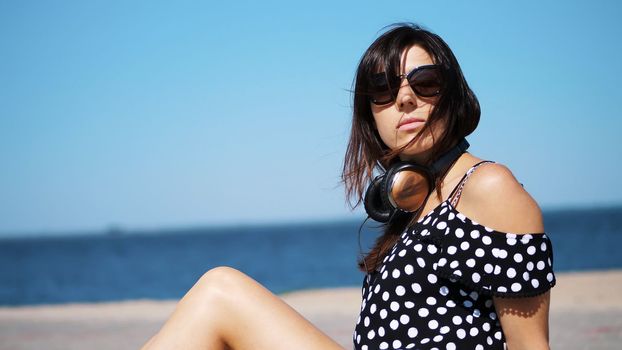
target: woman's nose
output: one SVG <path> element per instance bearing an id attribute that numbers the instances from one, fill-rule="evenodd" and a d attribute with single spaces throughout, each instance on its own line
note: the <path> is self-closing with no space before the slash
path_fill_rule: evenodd
<path id="1" fill-rule="evenodd" d="M 403 79 L 396 100 L 397 106 L 399 110 L 407 112 L 417 107 L 416 95 L 408 83 L 407 79 Z"/>

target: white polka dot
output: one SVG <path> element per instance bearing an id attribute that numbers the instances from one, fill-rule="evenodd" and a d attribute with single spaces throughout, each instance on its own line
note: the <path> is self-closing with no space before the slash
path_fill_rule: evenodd
<path id="1" fill-rule="evenodd" d="M 442 230 L 446 228 L 447 227 L 447 223 L 443 221 L 439 222 L 436 226 L 436 228 Z"/>
<path id="2" fill-rule="evenodd" d="M 428 245 L 427 249 L 430 254 L 435 254 L 438 250 L 438 248 L 434 245 L 430 244 L 432 245 Z"/>
<path id="3" fill-rule="evenodd" d="M 456 315 L 452 317 L 452 322 L 456 325 L 460 325 L 462 323 L 462 319 L 461 317 Z"/>
<path id="4" fill-rule="evenodd" d="M 466 263 L 467 266 L 472 268 L 473 267 L 475 266 L 475 259 L 471 258 L 467 260 Z"/>
<path id="5" fill-rule="evenodd" d="M 435 320 L 432 320 L 428 322 L 428 326 L 430 329 L 434 329 L 438 328 L 439 322 Z"/>
<path id="6" fill-rule="evenodd" d="M 395 254 L 391 254 L 389 258 L 389 262 L 393 261 L 395 257 Z"/>
<path id="7" fill-rule="evenodd" d="M 455 218 L 455 214 L 450 212 L 448 216 L 448 220 L 453 220 Z"/>
<path id="8" fill-rule="evenodd" d="M 496 276 L 497 275 L 501 273 L 501 267 L 499 265 L 495 265 L 495 267 L 493 272 Z"/>
<path id="9" fill-rule="evenodd" d="M 477 248 L 475 251 L 475 255 L 478 257 L 483 257 L 485 255 L 485 251 L 481 248 Z"/>
<path id="10" fill-rule="evenodd" d="M 429 297 L 426 299 L 426 303 L 429 305 L 435 305 L 436 303 L 436 299 L 433 297 Z"/>
<path id="11" fill-rule="evenodd" d="M 438 307 L 437 309 L 437 313 L 441 315 L 444 315 L 447 311 L 448 310 L 444 307 Z"/>
<path id="12" fill-rule="evenodd" d="M 478 283 L 480 281 L 481 277 L 477 272 L 476 272 L 472 274 L 472 279 L 474 283 Z"/>
<path id="13" fill-rule="evenodd" d="M 442 341 L 443 337 L 442 335 L 438 335 L 434 337 L 433 340 L 433 341 L 438 343 L 438 342 Z M 436 349 L 438 350 L 438 348 L 434 348 L 432 349 Z"/>
<path id="14" fill-rule="evenodd" d="M 446 306 L 449 307 L 455 307 L 456 305 L 456 304 L 453 300 L 449 300 L 446 302 Z"/>
<path id="15" fill-rule="evenodd" d="M 464 236 L 464 232 L 461 228 L 457 228 L 455 231 L 455 234 L 457 238 L 462 238 Z"/>
<path id="16" fill-rule="evenodd" d="M 524 272 L 523 274 L 523 278 L 525 281 L 529 281 L 530 280 L 530 276 L 529 272 Z"/>
<path id="17" fill-rule="evenodd" d="M 410 309 L 414 307 L 416 305 L 412 302 L 410 301 L 406 301 L 408 302 L 404 302 L 406 303 L 404 304 L 406 308 Z"/>
<path id="18" fill-rule="evenodd" d="M 398 311 L 400 306 L 398 302 L 394 301 L 390 303 L 390 309 L 393 311 Z"/>
<path id="19" fill-rule="evenodd" d="M 523 257 L 520 253 L 516 253 L 515 255 L 514 253 L 514 260 L 518 263 L 522 262 L 523 261 Z"/>
<path id="20" fill-rule="evenodd" d="M 501 340 L 502 336 L 501 332 L 500 331 L 496 331 L 498 332 L 495 332 L 494 337 L 499 340 Z"/>
<path id="21" fill-rule="evenodd" d="M 446 350 L 456 350 L 456 348 L 455 344 L 450 342 L 451 343 L 447 343 L 446 346 Z"/>
<path id="22" fill-rule="evenodd" d="M 414 269 L 412 265 L 409 264 L 405 266 L 404 271 L 407 275 L 411 275 L 414 271 Z"/>
<path id="23" fill-rule="evenodd" d="M 509 268 L 506 272 L 507 276 L 510 278 L 514 278 L 516 275 L 516 270 L 513 268 Z"/>
<path id="24" fill-rule="evenodd" d="M 456 260 L 452 261 L 450 264 L 450 268 L 454 269 L 458 267 L 459 266 L 459 262 Z"/>
<path id="25" fill-rule="evenodd" d="M 477 328 L 473 327 L 472 329 L 471 327 L 469 334 L 474 337 L 475 336 L 479 333 L 479 330 Z"/>
<path id="26" fill-rule="evenodd" d="M 428 309 L 424 308 L 420 308 L 418 312 L 418 315 L 421 317 L 426 317 L 430 314 L 429 313 Z"/>
<path id="27" fill-rule="evenodd" d="M 404 314 L 400 316 L 400 323 L 405 324 L 407 324 L 410 320 L 409 316 L 405 314 Z"/>
<path id="28" fill-rule="evenodd" d="M 385 319 L 387 317 L 387 313 L 386 309 L 382 309 L 379 313 L 379 314 L 381 318 L 381 319 Z"/>
<path id="29" fill-rule="evenodd" d="M 517 241 L 515 238 L 508 238 L 507 240 L 507 244 L 511 246 L 512 246 L 516 245 Z"/>
<path id="30" fill-rule="evenodd" d="M 369 350 L 367 345 L 363 345 L 361 349 L 362 350 Z"/>
<path id="31" fill-rule="evenodd" d="M 411 286 L 412 290 L 416 293 L 420 293 L 422 290 L 421 286 L 417 283 L 413 283 Z"/>
<path id="32" fill-rule="evenodd" d="M 542 251 L 546 251 L 547 249 L 546 241 L 545 243 L 544 241 L 541 245 L 541 247 L 540 247 Z"/>
<path id="33" fill-rule="evenodd" d="M 466 322 L 470 324 L 473 324 L 473 319 L 474 319 L 473 315 L 467 315 L 465 318 Z"/>
<path id="34" fill-rule="evenodd" d="M 392 320 L 389 325 L 391 329 L 396 330 L 399 326 L 399 322 L 396 320 Z"/>
<path id="35" fill-rule="evenodd" d="M 447 253 L 451 255 L 455 254 L 457 252 L 457 248 L 454 246 L 449 246 L 447 249 Z"/>
<path id="36" fill-rule="evenodd" d="M 497 316 L 495 312 L 491 312 L 489 315 L 489 318 L 493 320 L 494 320 L 498 317 Z"/>
<path id="37" fill-rule="evenodd" d="M 443 296 L 445 296 L 449 294 L 449 290 L 447 286 L 443 286 L 439 289 L 439 293 Z"/>
<path id="38" fill-rule="evenodd" d="M 470 234 L 471 238 L 475 239 L 479 238 L 480 234 L 478 230 L 472 230 Z"/>
<path id="39" fill-rule="evenodd" d="M 413 247 L 415 251 L 419 252 L 421 251 L 423 247 L 422 244 L 417 244 Z"/>
<path id="40" fill-rule="evenodd" d="M 544 261 L 539 261 L 536 266 L 538 270 L 543 270 L 545 268 L 545 264 Z"/>
<path id="41" fill-rule="evenodd" d="M 420 343 L 422 344 L 426 344 L 431 340 L 428 338 L 424 338 L 422 339 L 421 339 Z"/>
<path id="42" fill-rule="evenodd" d="M 507 288 L 503 286 L 499 286 L 497 289 L 497 291 L 503 293 L 507 292 Z"/>
<path id="43" fill-rule="evenodd" d="M 398 296 L 402 296 L 404 295 L 406 291 L 404 287 L 402 286 L 397 286 L 395 292 Z"/>
<path id="44" fill-rule="evenodd" d="M 389 299 L 389 295 L 388 291 L 385 291 L 382 295 L 382 299 L 385 301 L 387 301 Z"/>
<path id="45" fill-rule="evenodd" d="M 482 242 L 486 245 L 490 245 L 492 242 L 491 238 L 488 236 L 483 236 L 482 238 Z"/>
<path id="46" fill-rule="evenodd" d="M 423 258 L 419 257 L 416 259 L 419 266 L 423 268 L 424 266 L 425 268 L 425 260 Z"/>
<path id="47" fill-rule="evenodd" d="M 550 282 L 554 281 L 553 280 L 554 275 L 552 273 L 548 273 L 547 276 L 547 280 Z"/>
<path id="48" fill-rule="evenodd" d="M 526 266 L 527 270 L 532 271 L 534 268 L 534 263 L 530 261 L 531 262 L 528 262 Z"/>
<path id="49" fill-rule="evenodd" d="M 400 274 L 400 270 L 396 269 L 395 268 L 392 272 L 392 277 L 395 278 L 399 278 Z"/>
<path id="50" fill-rule="evenodd" d="M 463 329 L 458 329 L 456 333 L 458 337 L 458 338 L 463 339 L 466 337 L 466 331 Z"/>
<path id="51" fill-rule="evenodd" d="M 388 275 L 388 271 L 384 271 L 381 277 L 382 279 L 386 279 Z"/>
<path id="52" fill-rule="evenodd" d="M 471 314 L 475 317 L 480 317 L 481 313 L 479 309 L 474 309 L 473 314 Z"/>
<path id="53" fill-rule="evenodd" d="M 446 326 L 444 326 L 439 329 L 441 330 L 439 330 L 441 334 L 446 334 L 450 331 L 450 327 Z"/>
<path id="54" fill-rule="evenodd" d="M 440 260 L 439 258 L 438 265 L 439 266 L 445 266 L 447 262 L 447 259 L 445 258 L 441 258 Z"/>
<path id="55" fill-rule="evenodd" d="M 402 345 L 400 341 L 398 340 L 394 340 L 392 344 L 393 348 L 395 349 L 399 349 Z"/>
<path id="56" fill-rule="evenodd" d="M 389 346 L 387 342 L 383 342 L 379 345 L 379 349 L 383 350 L 388 349 Z"/>
<path id="57" fill-rule="evenodd" d="M 536 248 L 533 246 L 529 246 L 527 249 L 527 253 L 530 255 L 534 255 L 536 251 Z"/>
<path id="58" fill-rule="evenodd" d="M 493 266 L 491 264 L 487 263 L 484 267 L 484 271 L 489 274 L 493 272 Z"/>
<path id="59" fill-rule="evenodd" d="M 407 333 L 410 338 L 415 338 L 417 336 L 418 332 L 416 328 L 415 327 L 411 327 L 410 329 L 409 327 L 408 333 Z"/>
<path id="60" fill-rule="evenodd" d="M 511 289 L 512 291 L 517 292 L 521 290 L 522 286 L 518 283 L 513 283 L 511 287 Z"/>
<path id="61" fill-rule="evenodd" d="M 533 279 L 532 278 L 531 283 L 534 288 L 538 288 L 539 284 L 539 281 L 537 279 Z"/>
<path id="62" fill-rule="evenodd" d="M 378 330 L 378 335 L 382 337 L 385 335 L 385 331 L 384 327 L 379 327 Z"/>
<path id="63" fill-rule="evenodd" d="M 370 323 L 370 321 L 369 317 L 366 316 L 364 320 L 364 323 L 365 327 L 368 327 Z"/>
<path id="64" fill-rule="evenodd" d="M 463 250 L 465 250 L 469 249 L 469 245 L 470 246 L 468 242 L 465 241 L 460 244 L 460 248 Z"/>
<path id="65" fill-rule="evenodd" d="M 397 254 L 401 257 L 404 257 L 405 256 L 407 251 L 405 250 L 407 249 L 403 249 Z"/>
<path id="66" fill-rule="evenodd" d="M 475 348 L 475 350 L 484 350 L 484 347 L 480 344 L 478 344 Z"/>
<path id="67" fill-rule="evenodd" d="M 367 335 L 367 338 L 371 340 L 375 337 L 375 333 L 374 330 L 370 330 Z"/>
<path id="68" fill-rule="evenodd" d="M 486 332 L 490 331 L 491 327 L 489 323 L 487 322 L 486 322 L 482 325 L 482 329 Z"/>
<path id="69" fill-rule="evenodd" d="M 465 300 L 463 303 L 464 306 L 468 308 L 470 308 L 474 305 L 473 304 L 470 300 Z"/>
<path id="70" fill-rule="evenodd" d="M 507 251 L 503 249 L 499 249 L 498 253 L 498 257 L 502 259 L 503 259 L 507 258 L 508 254 L 508 252 Z"/>
<path id="71" fill-rule="evenodd" d="M 433 274 L 429 274 L 428 277 L 428 281 L 433 284 L 437 282 L 437 277 Z"/>

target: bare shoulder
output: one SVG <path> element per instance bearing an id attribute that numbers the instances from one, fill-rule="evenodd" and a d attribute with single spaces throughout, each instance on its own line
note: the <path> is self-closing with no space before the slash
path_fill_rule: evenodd
<path id="1" fill-rule="evenodd" d="M 471 174 L 464 187 L 457 209 L 470 218 L 486 226 L 499 231 L 519 234 L 544 232 L 543 222 L 541 210 L 537 203 L 514 176 L 509 168 L 504 165 L 496 163 L 488 163 L 480 166 Z"/>

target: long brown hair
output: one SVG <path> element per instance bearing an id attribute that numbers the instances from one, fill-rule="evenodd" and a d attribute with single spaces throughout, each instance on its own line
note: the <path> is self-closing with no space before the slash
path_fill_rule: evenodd
<path id="1" fill-rule="evenodd" d="M 350 137 L 345 156 L 342 175 L 347 199 L 353 209 L 362 202 L 365 190 L 379 164 L 386 169 L 394 162 L 401 151 L 410 146 L 429 131 L 439 125 L 444 125 L 444 131 L 438 139 L 434 139 L 427 166 L 452 147 L 462 138 L 472 133 L 478 125 L 480 114 L 480 107 L 477 99 L 465 80 L 459 65 L 450 48 L 439 36 L 412 23 L 399 23 L 388 27 L 387 31 L 375 40 L 363 55 L 358 66 L 353 85 L 353 114 Z M 400 75 L 400 58 L 403 52 L 414 45 L 419 45 L 427 51 L 434 63 L 441 67 L 443 86 L 438 100 L 422 130 L 406 145 L 399 149 L 393 151 L 383 143 L 377 131 L 370 105 L 371 77 L 381 68 L 387 74 Z M 378 237 L 371 251 L 359 261 L 359 267 L 366 272 L 373 272 L 411 220 L 414 214 L 400 216 L 384 225 L 383 234 Z M 436 183 L 436 194 L 440 200 L 442 178 L 437 178 Z"/>

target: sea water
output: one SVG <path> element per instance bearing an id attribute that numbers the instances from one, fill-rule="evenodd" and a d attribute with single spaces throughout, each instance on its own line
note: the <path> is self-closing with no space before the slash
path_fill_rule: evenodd
<path id="1" fill-rule="evenodd" d="M 124 232 L 115 230 L 102 234 L 0 239 L 0 305 L 17 305 L 77 302 L 91 302 L 136 299 L 179 299 L 203 273 L 216 266 L 230 266 L 243 271 L 276 293 L 308 288 L 360 286 L 363 276 L 356 266 L 357 258 L 370 247 L 379 231 L 370 224 L 363 227 L 359 246 L 359 221 L 341 222 L 186 229 L 144 232 Z M 544 216 L 546 230 L 552 241 L 554 249 L 554 267 L 557 272 L 585 270 L 622 268 L 622 256 L 619 252 L 622 241 L 622 207 L 545 211 Z"/>

